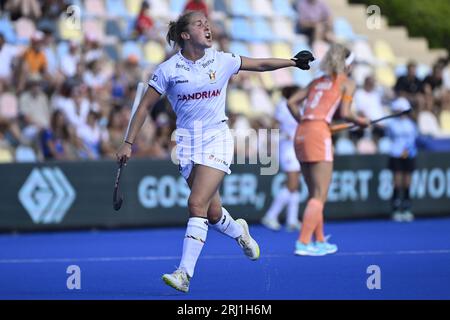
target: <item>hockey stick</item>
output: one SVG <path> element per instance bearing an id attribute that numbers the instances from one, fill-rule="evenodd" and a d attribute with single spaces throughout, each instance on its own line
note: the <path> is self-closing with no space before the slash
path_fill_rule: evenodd
<path id="1" fill-rule="evenodd" d="M 121 158 L 119 164 L 116 175 L 116 179 L 115 181 L 113 195 L 113 206 L 114 210 L 118 211 L 121 207 L 123 202 L 123 196 L 119 194 L 119 184 L 122 170 L 126 162 L 126 158 Z M 125 135 L 126 138 L 131 124 L 131 121 L 136 111 L 145 92 L 145 86 L 143 82 L 139 82 L 137 88 L 135 98 L 133 102 L 132 110 L 130 119 Z"/>
<path id="2" fill-rule="evenodd" d="M 350 122 L 348 123 L 337 124 L 330 126 L 330 129 L 332 134 L 345 130 L 349 130 L 357 128 L 360 128 L 360 126 L 354 123 Z M 387 119 L 392 118 L 398 117 L 405 114 L 409 113 L 412 109 L 407 109 L 407 110 L 380 118 L 375 120 L 370 121 L 370 125 L 372 125 Z"/>

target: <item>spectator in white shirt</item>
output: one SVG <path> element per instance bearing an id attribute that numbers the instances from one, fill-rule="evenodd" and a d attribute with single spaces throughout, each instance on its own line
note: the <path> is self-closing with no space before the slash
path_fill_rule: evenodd
<path id="1" fill-rule="evenodd" d="M 0 67 L 0 82 L 11 83 L 13 76 L 13 60 L 17 57 L 19 52 L 18 48 L 5 42 L 4 36 L 0 32 L 0 62 L 1 60 Z"/>
<path id="2" fill-rule="evenodd" d="M 60 60 L 60 69 L 63 74 L 68 78 L 70 78 L 75 77 L 75 76 L 77 72 L 77 66 L 80 61 L 80 57 L 79 46 L 77 42 L 71 41 L 69 45 L 69 50 Z"/>

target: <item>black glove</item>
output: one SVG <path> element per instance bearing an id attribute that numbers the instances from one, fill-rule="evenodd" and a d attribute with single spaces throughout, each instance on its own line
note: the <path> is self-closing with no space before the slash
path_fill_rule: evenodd
<path id="1" fill-rule="evenodd" d="M 315 60 L 315 59 L 311 52 L 307 51 L 308 50 L 304 50 L 294 55 L 296 56 L 290 60 L 294 61 L 296 63 L 296 67 L 297 67 L 303 70 L 308 70 L 311 68 L 310 67 L 309 63 Z"/>

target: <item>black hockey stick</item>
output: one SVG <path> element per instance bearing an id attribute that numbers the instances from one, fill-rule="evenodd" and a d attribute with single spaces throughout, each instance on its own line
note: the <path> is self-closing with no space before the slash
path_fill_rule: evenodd
<path id="1" fill-rule="evenodd" d="M 116 178 L 114 187 L 113 196 L 113 207 L 116 211 L 120 210 L 121 207 L 123 202 L 123 198 L 122 195 L 119 195 L 119 184 L 123 167 L 124 167 L 125 161 L 123 157 L 120 161 L 119 166 L 117 170 Z"/>

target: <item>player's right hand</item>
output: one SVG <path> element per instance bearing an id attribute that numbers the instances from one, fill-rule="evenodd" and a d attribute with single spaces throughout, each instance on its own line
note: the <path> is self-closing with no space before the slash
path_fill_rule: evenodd
<path id="1" fill-rule="evenodd" d="M 308 70 L 311 68 L 310 67 L 309 63 L 314 61 L 315 59 L 313 55 L 310 51 L 304 50 L 296 54 L 291 60 L 294 61 L 297 67 L 303 70 Z"/>
<path id="2" fill-rule="evenodd" d="M 131 157 L 132 150 L 132 146 L 129 144 L 124 142 L 120 147 L 117 152 L 116 155 L 117 161 L 119 164 L 122 160 L 123 161 L 125 165 L 130 157 Z"/>
<path id="3" fill-rule="evenodd" d="M 357 117 L 355 122 L 358 126 L 362 128 L 366 128 L 366 127 L 370 126 L 370 120 L 368 118 L 364 117 Z"/>

